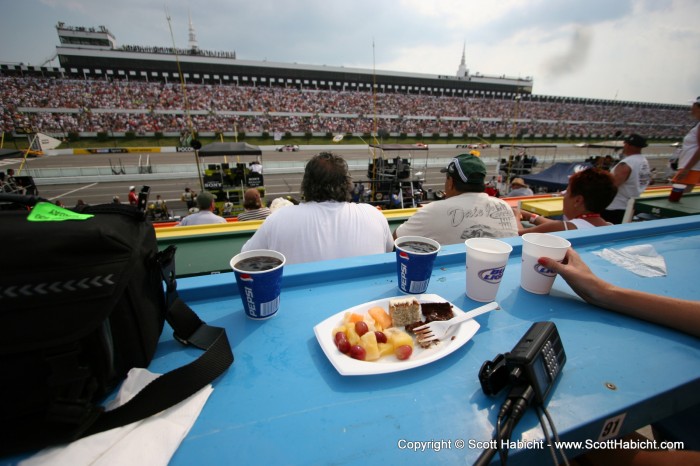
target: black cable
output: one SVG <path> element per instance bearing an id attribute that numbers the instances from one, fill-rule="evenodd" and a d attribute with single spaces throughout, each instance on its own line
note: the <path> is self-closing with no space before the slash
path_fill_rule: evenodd
<path id="1" fill-rule="evenodd" d="M 483 451 L 473 466 L 481 466 L 489 464 L 494 455 L 498 451 L 501 456 L 501 464 L 505 466 L 508 454 L 507 450 L 502 452 L 501 447 L 503 437 L 509 441 L 513 430 L 522 417 L 534 398 L 535 394 L 533 388 L 528 384 L 520 384 L 513 387 L 509 393 L 500 410 L 498 419 L 502 421 L 505 412 L 508 416 L 506 423 L 502 428 L 498 429 L 494 437 L 496 441 L 496 448 L 491 447 Z"/>
<path id="2" fill-rule="evenodd" d="M 531 385 L 521 384 L 512 388 L 507 398 L 513 403 L 509 417 L 514 420 L 516 424 L 520 420 L 534 398 L 535 394 L 534 390 Z"/>
<path id="3" fill-rule="evenodd" d="M 510 441 L 512 435 L 512 431 L 514 427 L 513 422 L 510 417 L 506 422 L 500 439 L 498 445 L 497 443 L 497 448 L 502 466 L 506 466 L 508 457 L 509 449 L 508 444 Z M 506 448 L 503 443 L 504 437 L 506 442 Z"/>
<path id="4" fill-rule="evenodd" d="M 512 405 L 512 400 L 507 398 L 502 405 L 497 418 L 496 431 L 496 442 L 497 440 L 496 449 L 498 450 L 500 458 L 503 464 L 505 459 L 501 446 L 503 441 L 503 434 L 507 435 L 510 439 L 510 429 L 507 421 Z M 505 424 L 503 424 L 503 420 L 507 420 Z"/>
<path id="5" fill-rule="evenodd" d="M 502 425 L 502 419 L 500 416 L 497 420 L 496 429 L 497 434 L 496 437 L 496 447 L 499 452 L 499 455 L 501 455 L 501 449 L 500 447 L 502 443 L 502 430 L 506 426 Z M 501 460 L 502 462 L 502 457 Z"/>
<path id="6" fill-rule="evenodd" d="M 493 447 L 484 450 L 476 461 L 472 466 L 485 466 L 489 464 L 495 455 L 498 449 Z M 501 432 L 497 432 L 492 439 L 496 442 L 496 445 L 499 445 L 500 440 L 497 440 L 502 437 L 508 427 L 506 424 L 501 430 Z"/>
<path id="7" fill-rule="evenodd" d="M 553 462 L 555 466 L 560 466 L 557 458 L 555 449 L 554 448 L 553 441 L 550 437 L 540 406 L 537 406 L 536 409 L 541 427 L 544 435 L 545 440 L 549 446 L 549 450 L 552 456 Z"/>
<path id="8" fill-rule="evenodd" d="M 555 426 L 553 421 L 548 411 L 545 407 L 542 407 L 542 411 L 543 411 L 547 419 L 553 434 L 554 440 L 561 446 L 561 442 L 559 438 L 558 433 Z M 562 456 L 565 466 L 570 466 L 566 455 L 563 448 L 559 447 L 559 451 Z"/>
<path id="9" fill-rule="evenodd" d="M 512 405 L 509 411 L 507 426 L 506 438 L 507 442 L 510 442 L 513 430 L 522 417 L 534 398 L 534 391 L 530 384 L 520 384 L 513 387 L 509 393 L 506 401 L 504 404 L 510 403 Z M 505 451 L 501 453 L 503 466 L 506 465 L 509 449 L 505 449 Z M 499 445 L 499 451 L 503 450 L 500 444 Z"/>
<path id="10" fill-rule="evenodd" d="M 507 398 L 502 405 L 499 411 L 498 418 L 496 419 L 501 420 L 507 416 L 511 409 L 513 400 L 509 398 Z"/>

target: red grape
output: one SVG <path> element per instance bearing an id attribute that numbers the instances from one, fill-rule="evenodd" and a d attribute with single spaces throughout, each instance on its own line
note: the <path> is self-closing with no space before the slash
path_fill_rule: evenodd
<path id="1" fill-rule="evenodd" d="M 376 337 L 377 343 L 387 343 L 388 340 L 386 335 L 382 332 L 378 331 L 375 331 L 375 335 Z"/>
<path id="2" fill-rule="evenodd" d="M 350 349 L 350 344 L 345 333 L 343 332 L 337 332 L 335 335 L 335 343 L 338 349 L 343 353 L 347 354 Z"/>
<path id="3" fill-rule="evenodd" d="M 412 352 L 412 347 L 408 345 L 402 345 L 395 349 L 395 354 L 398 360 L 405 360 L 409 358 L 411 356 Z"/>
<path id="4" fill-rule="evenodd" d="M 360 321 L 355 323 L 355 330 L 357 334 L 361 337 L 362 336 L 369 331 L 369 329 L 367 323 L 363 321 Z"/>
<path id="5" fill-rule="evenodd" d="M 337 344 L 338 348 L 341 353 L 347 354 L 350 350 L 351 345 L 347 339 L 344 339 Z"/>
<path id="6" fill-rule="evenodd" d="M 365 360 L 366 356 L 366 350 L 362 347 L 358 345 L 352 345 L 349 353 L 352 358 L 360 360 Z"/>

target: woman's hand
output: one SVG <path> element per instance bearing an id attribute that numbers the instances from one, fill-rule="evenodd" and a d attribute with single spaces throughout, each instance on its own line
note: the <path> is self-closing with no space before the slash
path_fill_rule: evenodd
<path id="1" fill-rule="evenodd" d="M 607 297 L 612 286 L 596 276 L 573 249 L 569 249 L 563 261 L 560 263 L 549 258 L 543 257 L 538 260 L 540 264 L 562 276 L 562 277 L 577 294 L 587 302 L 603 307 L 607 307 Z"/>
<path id="2" fill-rule="evenodd" d="M 534 213 L 529 211 L 523 210 L 521 210 L 521 219 L 526 221 L 531 222 L 533 216 L 537 216 L 538 215 Z"/>

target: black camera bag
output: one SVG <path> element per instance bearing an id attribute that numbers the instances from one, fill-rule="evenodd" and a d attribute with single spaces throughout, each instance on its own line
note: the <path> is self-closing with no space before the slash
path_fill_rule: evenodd
<path id="1" fill-rule="evenodd" d="M 0 378 L 0 456 L 67 442 L 139 420 L 159 412 L 187 398 L 222 374 L 234 360 L 224 329 L 208 326 L 176 295 L 173 248 L 158 252 L 154 229 L 139 209 L 124 205 L 103 205 L 85 208 L 81 213 L 94 215 L 86 220 L 28 221 L 28 209 L 0 212 L 0 242 L 3 246 L 0 273 Z M 159 377 L 123 406 L 105 413 L 100 404 L 121 382 L 132 367 L 147 367 L 153 356 L 166 319 L 178 341 L 206 350 L 197 360 Z"/>

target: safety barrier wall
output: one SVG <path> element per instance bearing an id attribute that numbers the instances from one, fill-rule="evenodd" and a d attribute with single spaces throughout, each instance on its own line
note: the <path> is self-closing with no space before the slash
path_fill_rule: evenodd
<path id="1" fill-rule="evenodd" d="M 114 173 L 112 167 L 106 166 L 99 167 L 95 166 L 50 168 L 30 168 L 26 169 L 27 174 L 44 184 L 63 184 L 75 182 L 102 182 L 115 181 L 115 176 L 124 181 L 140 181 L 160 179 L 181 179 L 197 177 L 197 168 L 195 163 L 190 164 L 154 164 L 147 167 L 139 167 L 135 165 L 123 166 L 123 173 Z M 263 166 L 266 174 L 276 174 L 303 173 L 305 162 L 296 162 L 263 160 Z M 413 170 L 419 170 L 425 167 L 430 168 L 440 168 L 446 166 L 452 157 L 430 157 L 427 161 L 422 157 L 414 157 Z M 350 170 L 354 172 L 367 170 L 368 159 L 351 159 L 347 161 Z M 495 175 L 495 167 L 499 161 L 498 157 L 484 157 L 484 161 L 492 170 Z M 582 159 L 580 155 L 563 155 L 557 157 L 556 161 L 574 161 Z M 201 164 L 201 169 L 205 169 L 207 164 Z M 648 159 L 655 155 L 647 155 Z"/>

